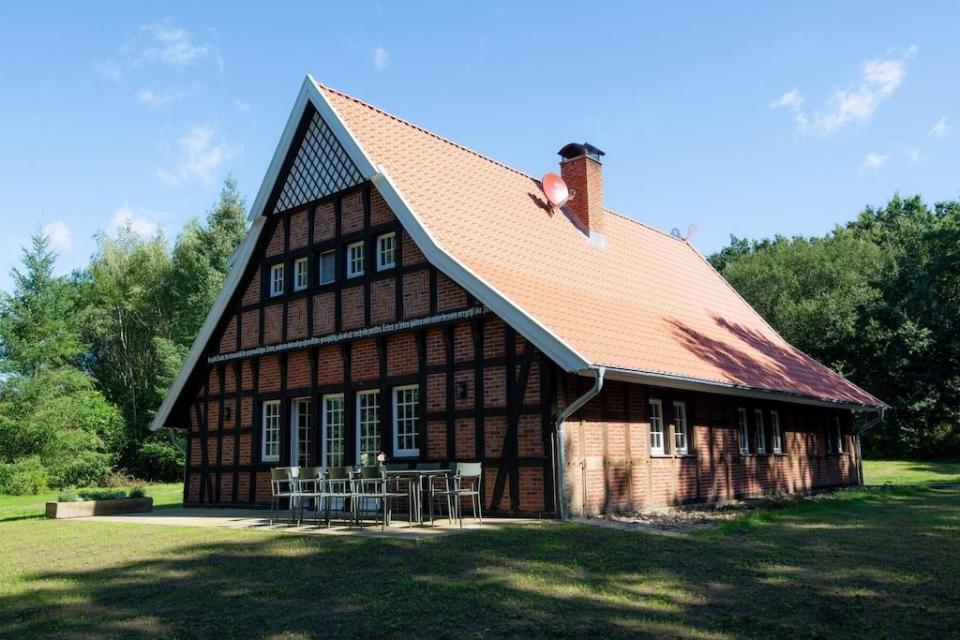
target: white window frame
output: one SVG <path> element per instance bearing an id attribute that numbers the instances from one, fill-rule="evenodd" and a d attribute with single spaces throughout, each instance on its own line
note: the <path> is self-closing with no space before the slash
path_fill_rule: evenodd
<path id="1" fill-rule="evenodd" d="M 298 397 L 291 400 L 290 415 L 290 462 L 291 466 L 311 466 L 310 448 L 312 401 L 310 397 Z M 305 407 L 306 411 L 302 411 Z"/>
<path id="2" fill-rule="evenodd" d="M 401 436 L 405 439 L 413 438 L 413 442 L 417 443 L 420 427 L 419 405 L 420 395 L 420 389 L 418 384 L 393 387 L 393 448 L 395 456 L 419 456 L 419 447 L 401 447 Z M 399 414 L 399 408 L 408 408 L 412 413 L 401 418 Z M 409 391 L 415 392 L 411 402 L 406 396 Z"/>
<path id="3" fill-rule="evenodd" d="M 356 395 L 355 414 L 356 464 L 361 464 L 363 453 L 371 454 L 375 457 L 381 451 L 380 438 L 380 398 L 378 389 L 358 391 Z M 376 446 L 371 450 L 363 450 L 364 440 L 372 437 L 363 433 L 365 427 L 374 426 L 376 434 Z M 365 398 L 373 398 L 373 404 L 366 407 L 362 407 Z M 372 421 L 363 411 L 374 412 Z"/>
<path id="4" fill-rule="evenodd" d="M 396 267 L 396 232 L 388 233 L 377 236 L 377 271 L 383 271 Z"/>
<path id="5" fill-rule="evenodd" d="M 284 291 L 284 286 L 285 272 L 283 262 L 270 267 L 270 296 L 273 297 L 283 295 Z"/>
<path id="6" fill-rule="evenodd" d="M 306 257 L 296 258 L 294 262 L 294 283 L 293 287 L 294 291 L 301 291 L 306 289 L 309 285 L 309 259 Z"/>
<path id="7" fill-rule="evenodd" d="M 321 465 L 325 468 L 345 466 L 345 418 L 344 393 L 326 394 L 322 396 L 322 427 L 321 440 L 322 444 Z M 339 450 L 334 452 L 330 446 L 333 441 L 339 443 Z M 339 426 L 338 433 L 332 430 Z M 339 407 L 335 404 L 339 400 Z"/>
<path id="8" fill-rule="evenodd" d="M 336 252 L 332 250 L 321 253 L 318 259 L 318 280 L 319 284 L 323 285 L 332 283 L 336 281 Z M 333 271 L 330 278 L 324 281 L 323 259 L 328 256 L 329 257 L 333 266 Z"/>
<path id="9" fill-rule="evenodd" d="M 689 448 L 689 433 L 686 406 L 685 401 L 673 401 L 674 415 L 674 438 L 674 450 L 677 455 L 687 455 Z"/>
<path id="10" fill-rule="evenodd" d="M 780 424 L 779 413 L 777 410 L 771 410 L 770 414 L 771 416 L 772 442 L 772 449 L 774 454 L 783 454 L 783 436 Z"/>
<path id="11" fill-rule="evenodd" d="M 346 272 L 347 278 L 352 278 L 364 275 L 364 241 L 358 241 L 348 245 L 346 249 Z"/>
<path id="12" fill-rule="evenodd" d="M 741 455 L 749 455 L 749 427 L 747 419 L 747 413 L 745 408 L 739 407 L 737 410 L 739 423 L 738 427 L 739 435 L 739 450 Z"/>
<path id="13" fill-rule="evenodd" d="M 757 454 L 766 454 L 766 438 L 763 409 L 754 409 L 755 425 L 756 451 Z"/>
<path id="14" fill-rule="evenodd" d="M 661 456 L 665 455 L 663 414 L 662 403 L 660 399 L 651 398 L 649 401 L 650 407 L 649 421 L 650 431 L 650 456 Z"/>
<path id="15" fill-rule="evenodd" d="M 261 445 L 261 462 L 278 462 L 280 457 L 281 419 L 281 400 L 270 400 L 262 402 Z"/>

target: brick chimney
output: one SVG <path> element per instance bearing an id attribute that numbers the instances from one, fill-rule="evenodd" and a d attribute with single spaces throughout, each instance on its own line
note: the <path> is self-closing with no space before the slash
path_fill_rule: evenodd
<path id="1" fill-rule="evenodd" d="M 561 176 L 573 195 L 566 205 L 567 209 L 576 216 L 585 231 L 591 234 L 603 234 L 604 208 L 602 169 L 600 159 L 604 152 L 588 143 L 571 143 L 566 145 L 558 152 L 562 159 L 560 165 Z"/>

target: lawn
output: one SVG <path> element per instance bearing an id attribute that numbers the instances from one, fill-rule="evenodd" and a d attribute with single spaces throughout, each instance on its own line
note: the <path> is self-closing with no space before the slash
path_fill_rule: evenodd
<path id="1" fill-rule="evenodd" d="M 960 482 L 960 460 L 911 461 L 895 460 L 865 460 L 863 464 L 865 484 L 872 485 L 889 483 L 898 484 L 915 484 Z"/>
<path id="2" fill-rule="evenodd" d="M 960 621 L 960 489 L 917 487 L 860 489 L 782 510 L 755 513 L 715 530 L 680 538 L 570 524 L 542 523 L 412 541 L 389 539 L 285 535 L 270 532 L 70 521 L 21 520 L 0 523 L 0 637 L 84 636 L 144 637 L 433 637 L 437 638 L 666 636 L 695 637 L 955 637 Z"/>
<path id="3" fill-rule="evenodd" d="M 18 496 L 0 495 L 0 522 L 19 519 L 41 517 L 45 511 L 45 502 L 57 500 L 57 492 L 53 491 L 41 495 L 25 496 Z M 158 508 L 173 506 L 179 506 L 182 502 L 183 487 L 182 483 L 170 483 L 149 485 L 145 486 L 146 494 L 154 499 L 154 505 Z"/>

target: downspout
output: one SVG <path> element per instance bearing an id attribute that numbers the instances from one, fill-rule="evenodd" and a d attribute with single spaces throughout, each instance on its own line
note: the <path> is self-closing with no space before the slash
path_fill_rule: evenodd
<path id="1" fill-rule="evenodd" d="M 594 373 L 595 378 L 593 386 L 585 393 L 561 411 L 557 419 L 557 431 L 558 483 L 559 504 L 558 508 L 561 521 L 567 519 L 566 504 L 565 449 L 564 426 L 566 420 L 602 390 L 606 369 L 602 365 L 588 369 Z"/>
<path id="2" fill-rule="evenodd" d="M 858 476 L 859 486 L 863 486 L 864 482 L 862 462 L 861 435 L 878 424 L 884 419 L 885 411 L 885 407 L 882 407 L 877 410 L 877 416 L 873 419 L 869 421 L 862 427 L 856 431 L 855 438 L 857 453 Z"/>

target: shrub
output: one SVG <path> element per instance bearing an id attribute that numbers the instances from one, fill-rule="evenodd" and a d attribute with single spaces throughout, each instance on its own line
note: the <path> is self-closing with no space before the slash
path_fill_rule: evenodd
<path id="1" fill-rule="evenodd" d="M 75 488 L 69 487 L 61 490 L 58 494 L 58 498 L 57 498 L 59 502 L 73 502 L 77 501 L 81 499 Z"/>
<path id="2" fill-rule="evenodd" d="M 146 497 L 146 492 L 143 487 L 134 487 L 129 490 L 128 495 L 129 498 L 142 498 Z"/>
<path id="3" fill-rule="evenodd" d="M 28 457 L 9 464 L 0 464 L 0 493 L 14 495 L 34 495 L 46 491 L 48 487 L 48 475 L 38 457 Z"/>
<path id="4" fill-rule="evenodd" d="M 124 490 L 95 488 L 88 488 L 86 489 L 81 489 L 77 491 L 78 495 L 85 500 L 104 500 L 121 499 L 126 497 L 126 493 Z"/>
<path id="5" fill-rule="evenodd" d="M 59 487 L 72 486 L 103 486 L 110 476 L 111 472 L 108 455 L 92 451 L 81 451 L 69 459 L 59 460 L 51 465 L 50 475 L 52 484 Z"/>
<path id="6" fill-rule="evenodd" d="M 155 436 L 142 443 L 137 454 L 136 471 L 138 477 L 153 481 L 175 482 L 182 479 L 183 475 L 184 457 L 165 436 Z"/>

